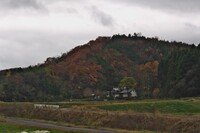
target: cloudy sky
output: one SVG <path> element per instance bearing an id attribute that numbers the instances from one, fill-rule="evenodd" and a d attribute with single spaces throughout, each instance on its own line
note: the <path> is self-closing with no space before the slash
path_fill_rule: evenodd
<path id="1" fill-rule="evenodd" d="M 117 33 L 124 34 L 139 32 L 146 36 L 153 37 L 157 36 L 162 39 L 172 41 L 174 40 L 198 44 L 200 43 L 200 7 L 199 9 L 200 1 L 198 0 L 0 0 L 0 69 L 4 69 L 16 67 L 24 67 L 44 62 L 47 57 L 58 56 L 78 45 L 84 44 L 91 40 L 96 38 L 99 36 L 110 36 Z"/>

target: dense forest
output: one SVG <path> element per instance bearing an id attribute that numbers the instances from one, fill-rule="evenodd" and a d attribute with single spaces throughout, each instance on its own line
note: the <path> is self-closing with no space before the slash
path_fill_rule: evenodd
<path id="1" fill-rule="evenodd" d="M 49 57 L 43 64 L 39 64 L 35 66 L 30 66 L 26 68 L 17 68 L 0 71 L 0 101 L 65 101 L 71 98 L 87 98 L 94 94 L 104 97 L 106 91 L 108 91 L 115 87 L 119 86 L 120 81 L 125 77 L 133 77 L 137 83 L 135 88 L 139 98 L 174 98 L 198 96 L 200 95 L 200 54 L 199 47 L 194 45 L 190 45 L 180 42 L 173 41 L 172 42 L 160 40 L 156 37 L 152 38 L 148 38 L 135 33 L 132 35 L 115 35 L 111 37 L 100 37 L 84 45 L 76 47 L 69 52 L 64 54 L 59 57 Z"/>

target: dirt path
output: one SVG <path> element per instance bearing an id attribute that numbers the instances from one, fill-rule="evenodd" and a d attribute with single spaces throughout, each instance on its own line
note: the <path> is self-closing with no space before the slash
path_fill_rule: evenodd
<path id="1" fill-rule="evenodd" d="M 25 120 L 14 118 L 5 118 L 6 123 L 7 122 L 19 124 L 24 125 L 36 127 L 49 128 L 62 130 L 67 131 L 82 131 L 86 132 L 99 133 L 115 133 L 114 131 L 102 130 L 85 128 L 73 127 L 61 126 L 54 124 L 39 122 L 29 120 Z"/>

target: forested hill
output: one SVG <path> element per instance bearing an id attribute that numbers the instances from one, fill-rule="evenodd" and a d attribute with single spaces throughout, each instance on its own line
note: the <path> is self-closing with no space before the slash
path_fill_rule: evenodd
<path id="1" fill-rule="evenodd" d="M 133 35 L 115 35 L 111 37 L 99 37 L 95 40 L 91 41 L 87 44 L 79 46 L 57 58 L 47 58 L 44 64 L 42 64 L 26 68 L 18 68 L 0 71 L 0 101 L 63 101 L 72 98 L 83 98 L 90 97 L 92 93 L 103 96 L 106 91 L 118 86 L 120 81 L 125 77 L 133 77 L 137 83 L 136 90 L 139 98 L 171 97 L 174 98 L 196 96 L 200 95 L 200 49 L 194 45 L 189 45 L 179 42 L 171 42 L 159 40 L 156 38 L 148 38 L 135 34 Z"/>

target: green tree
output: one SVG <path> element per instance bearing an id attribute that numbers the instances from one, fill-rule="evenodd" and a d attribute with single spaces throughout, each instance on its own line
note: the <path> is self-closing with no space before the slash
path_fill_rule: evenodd
<path id="1" fill-rule="evenodd" d="M 135 88 L 137 84 L 136 80 L 132 77 L 124 77 L 120 82 L 119 86 L 123 88 L 130 89 L 135 89 Z"/>

